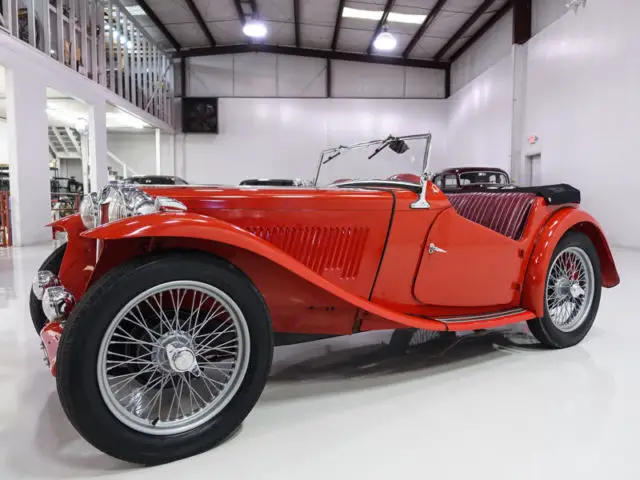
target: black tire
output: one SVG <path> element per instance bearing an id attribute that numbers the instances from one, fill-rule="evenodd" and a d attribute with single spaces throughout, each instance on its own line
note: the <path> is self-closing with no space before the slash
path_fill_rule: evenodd
<path id="1" fill-rule="evenodd" d="M 602 280 L 600 262 L 596 249 L 590 239 L 584 234 L 577 232 L 568 232 L 559 242 L 550 261 L 549 268 L 561 252 L 570 247 L 577 247 L 587 254 L 592 266 L 594 277 L 594 296 L 587 317 L 575 330 L 568 332 L 563 331 L 556 327 L 551 319 L 547 306 L 547 290 L 545 287 L 545 317 L 527 321 L 528 327 L 537 340 L 547 347 L 556 349 L 565 348 L 578 344 L 587 334 L 593 325 L 599 306 L 601 296 Z M 550 267 L 544 281 L 546 285 L 551 268 Z"/>
<path id="2" fill-rule="evenodd" d="M 29 300 L 30 315 L 35 329 L 38 335 L 47 322 L 47 319 L 42 309 L 42 302 L 38 300 L 33 291 L 30 291 Z M 58 275 L 66 249 L 66 242 L 64 244 L 56 248 L 44 261 L 39 270 L 46 270 Z"/>
<path id="3" fill-rule="evenodd" d="M 84 438 L 98 449 L 121 460 L 147 465 L 161 464 L 194 455 L 214 447 L 236 431 L 257 401 L 266 383 L 273 357 L 273 336 L 269 313 L 261 294 L 244 274 L 226 261 L 208 255 L 193 253 L 166 253 L 141 258 L 116 267 L 93 285 L 82 298 L 66 323 L 57 354 L 57 388 L 62 406 L 70 421 Z M 109 324 L 123 306 L 137 295 L 158 284 L 176 280 L 193 280 L 213 285 L 227 294 L 240 308 L 248 325 L 250 352 L 247 370 L 236 394 L 217 416 L 187 432 L 171 435 L 152 435 L 142 433 L 126 426 L 113 415 L 105 403 L 98 386 L 96 365 L 100 343 Z"/>

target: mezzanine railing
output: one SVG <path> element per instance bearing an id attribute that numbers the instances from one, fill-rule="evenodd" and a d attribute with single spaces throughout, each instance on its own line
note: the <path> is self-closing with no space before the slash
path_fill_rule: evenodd
<path id="1" fill-rule="evenodd" d="M 135 105 L 169 124 L 173 124 L 172 111 L 174 87 L 173 65 L 171 59 L 144 31 L 132 14 L 117 0 L 1 0 L 0 25 L 11 35 L 42 51 L 81 74 L 108 88 Z"/>

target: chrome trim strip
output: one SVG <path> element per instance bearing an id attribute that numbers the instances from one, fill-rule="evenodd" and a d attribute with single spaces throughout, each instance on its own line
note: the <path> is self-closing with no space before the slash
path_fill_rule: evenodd
<path id="1" fill-rule="evenodd" d="M 446 323 L 458 323 L 478 321 L 492 320 L 509 316 L 524 313 L 527 311 L 519 307 L 513 309 L 492 313 L 477 315 L 464 316 L 454 317 L 435 317 L 434 319 L 441 322 Z"/>
<path id="2" fill-rule="evenodd" d="M 394 180 L 351 180 L 342 182 L 329 185 L 325 188 L 339 188 L 358 187 L 359 185 L 363 185 L 380 184 L 379 186 L 382 188 L 386 187 L 391 188 L 403 188 L 414 189 L 420 185 L 414 183 Z"/>

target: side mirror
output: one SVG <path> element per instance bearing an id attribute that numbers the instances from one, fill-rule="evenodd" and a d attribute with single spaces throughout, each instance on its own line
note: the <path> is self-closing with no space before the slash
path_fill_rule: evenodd
<path id="1" fill-rule="evenodd" d="M 402 154 L 409 150 L 409 146 L 407 144 L 404 140 L 396 139 L 397 140 L 392 140 L 388 145 L 391 150 L 398 154 Z"/>

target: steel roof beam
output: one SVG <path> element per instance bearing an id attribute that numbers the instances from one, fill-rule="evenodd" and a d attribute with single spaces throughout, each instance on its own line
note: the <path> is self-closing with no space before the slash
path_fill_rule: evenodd
<path id="1" fill-rule="evenodd" d="M 347 0 L 340 0 L 339 3 L 336 18 L 334 25 L 334 30 L 332 38 L 331 47 L 331 51 L 336 51 L 337 47 L 338 39 L 340 31 L 342 17 L 344 6 Z"/>
<path id="2" fill-rule="evenodd" d="M 260 44 L 242 44 L 238 45 L 184 49 L 174 54 L 174 58 L 186 58 L 190 57 L 257 52 L 262 52 L 278 54 L 318 58 L 327 58 L 333 60 L 338 60 L 359 62 L 377 64 L 381 64 L 446 70 L 448 63 L 430 60 L 412 59 L 407 59 L 399 57 L 392 57 L 386 56 L 344 52 L 335 52 L 328 50 L 322 50 L 306 48 L 301 48 L 289 46 L 280 46 Z"/>
<path id="3" fill-rule="evenodd" d="M 181 46 L 157 16 L 153 10 L 149 6 L 146 2 L 146 0 L 137 0 L 138 4 L 149 18 L 154 24 L 158 28 L 171 44 L 176 51 L 181 51 Z"/>
<path id="4" fill-rule="evenodd" d="M 371 54 L 373 50 L 373 46 L 376 38 L 381 32 L 386 23 L 390 12 L 393 7 L 395 0 L 387 0 L 383 13 L 377 25 L 368 47 L 367 50 L 367 54 Z"/>
<path id="5" fill-rule="evenodd" d="M 184 0 L 187 5 L 203 33 L 206 37 L 211 47 L 212 46 L 216 46 L 216 42 L 215 39 L 208 28 L 203 18 L 193 0 Z"/>
<path id="6" fill-rule="evenodd" d="M 441 49 L 434 55 L 434 60 L 439 61 L 445 54 L 470 28 L 486 11 L 496 0 L 485 0 L 472 14 Z"/>
<path id="7" fill-rule="evenodd" d="M 419 28 L 416 33 L 412 38 L 407 46 L 404 51 L 402 56 L 407 59 L 411 52 L 415 47 L 418 42 L 424 35 L 427 30 L 431 25 L 447 2 L 449 0 L 439 0 L 436 4 L 428 14 L 424 21 Z"/>

